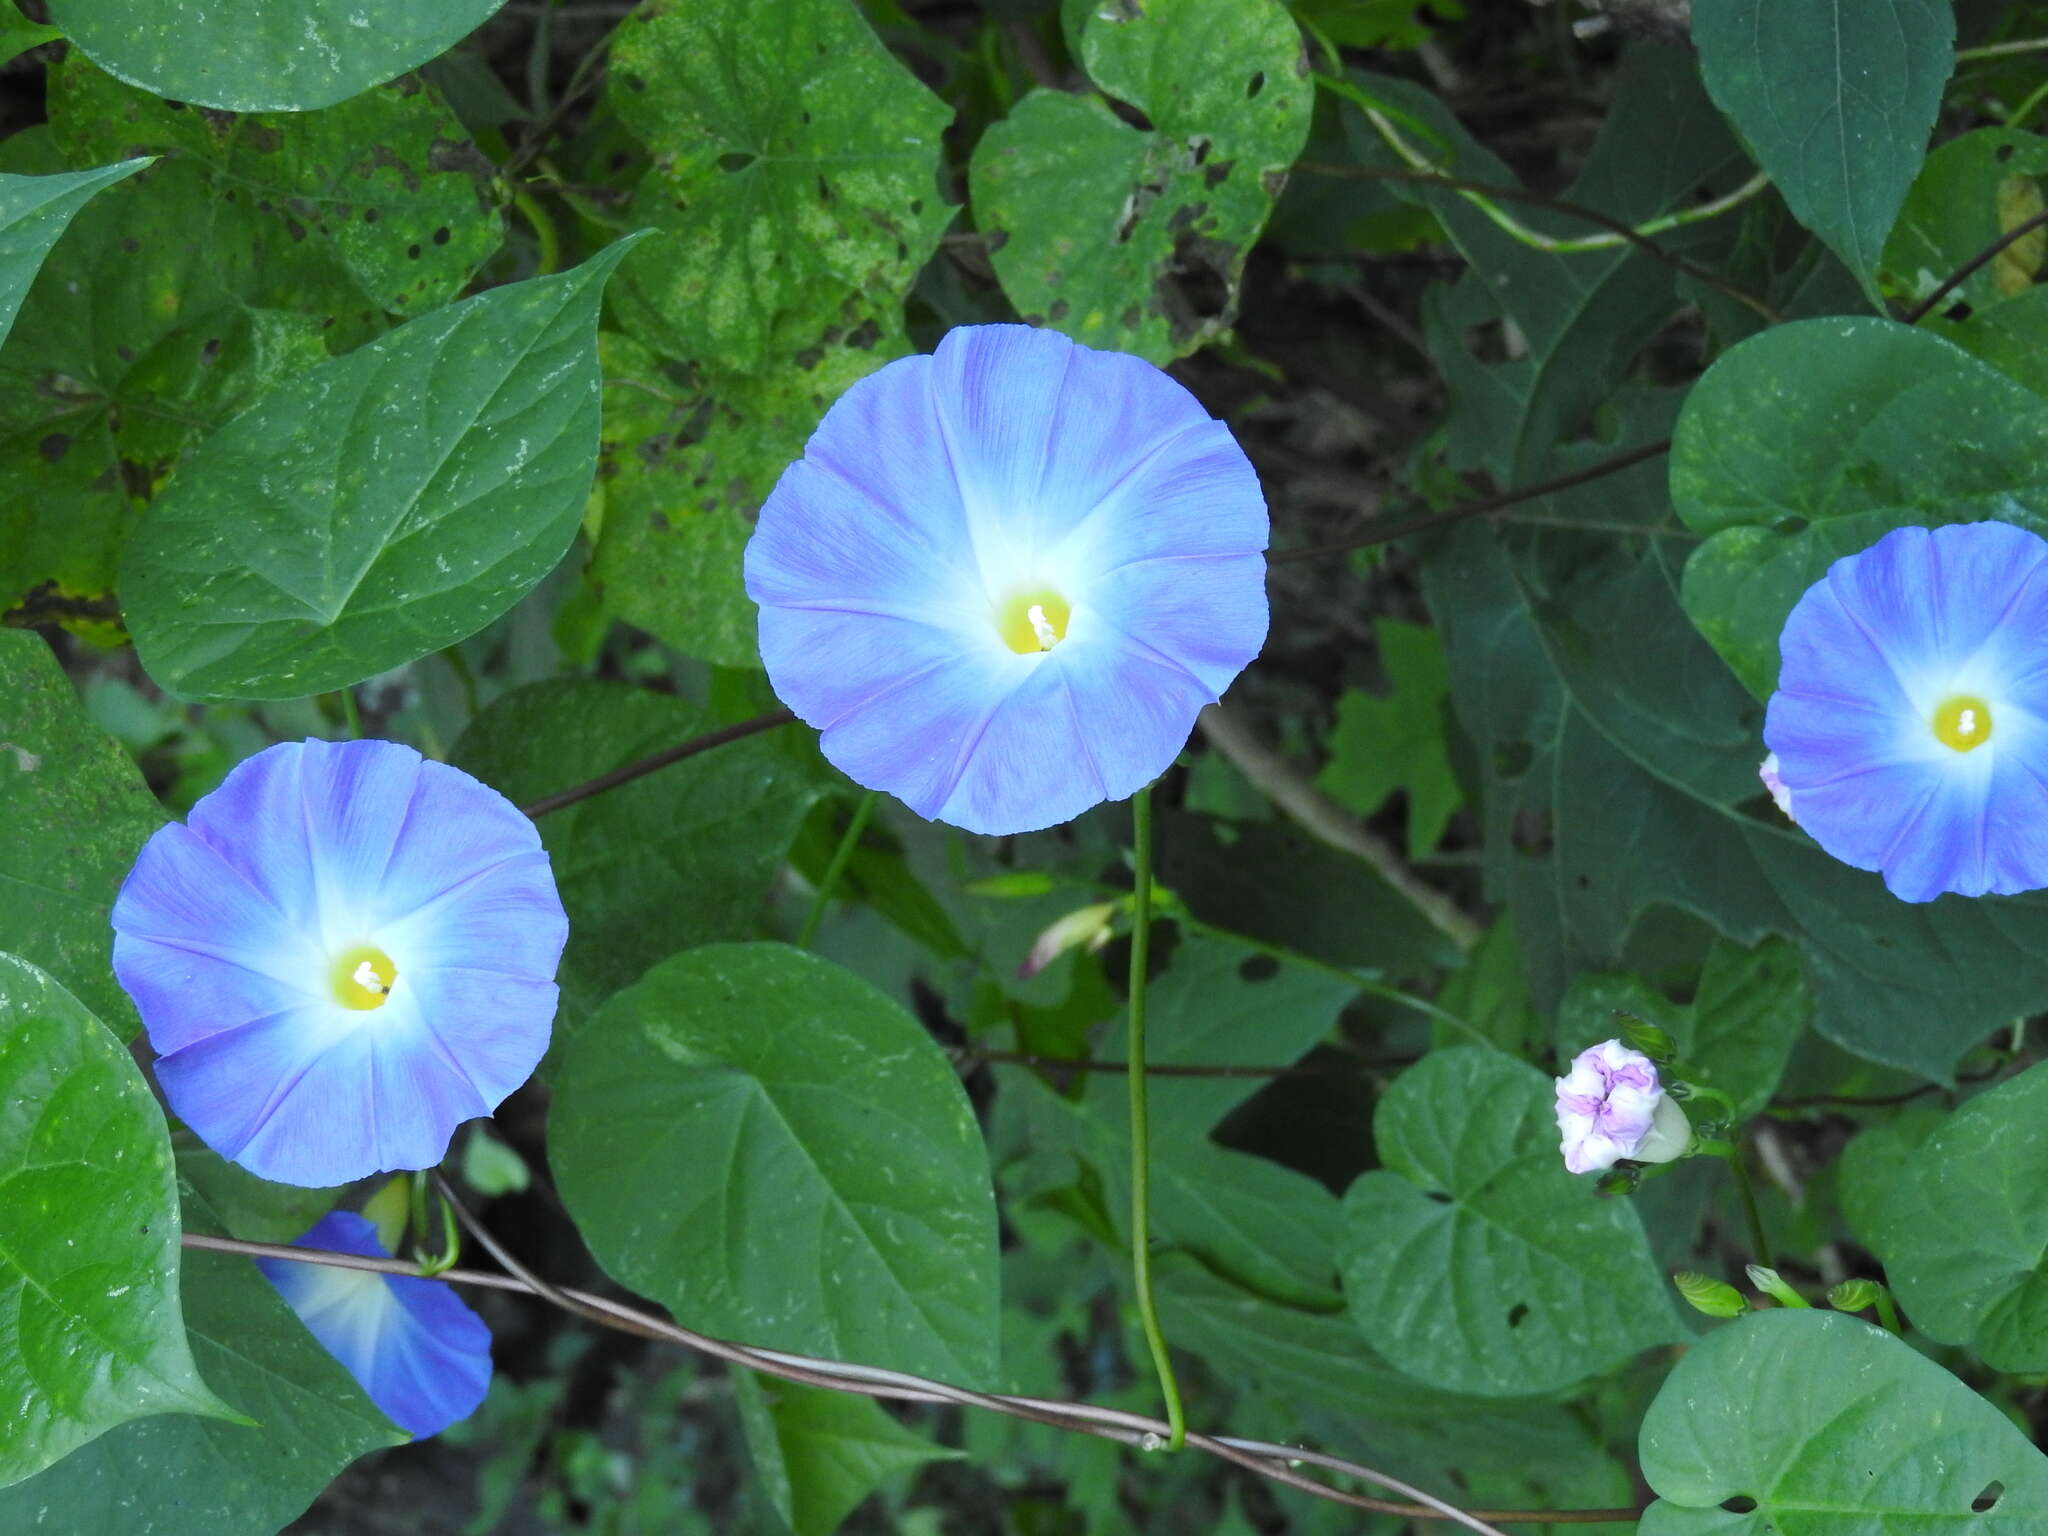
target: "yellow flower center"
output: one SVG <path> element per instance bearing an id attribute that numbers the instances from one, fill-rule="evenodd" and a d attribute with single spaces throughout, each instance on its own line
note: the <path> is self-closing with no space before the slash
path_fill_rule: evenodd
<path id="1" fill-rule="evenodd" d="M 330 968 L 330 983 L 335 999 L 344 1007 L 355 1010 L 373 1010 L 386 1004 L 397 976 L 396 967 L 388 955 L 377 946 L 359 943 L 337 954 Z"/>
<path id="2" fill-rule="evenodd" d="M 1989 740 L 1993 727 L 1991 712 L 1983 699 L 1973 695 L 1959 694 L 1948 697 L 1939 704 L 1933 715 L 1932 728 L 1935 737 L 1944 745 L 1959 753 L 1969 752 Z"/>
<path id="3" fill-rule="evenodd" d="M 998 633 L 1006 646 L 1018 654 L 1035 654 L 1051 650 L 1064 639 L 1071 615 L 1071 605 L 1056 591 L 1048 587 L 1036 587 L 1015 593 L 998 607 L 995 618 Z"/>

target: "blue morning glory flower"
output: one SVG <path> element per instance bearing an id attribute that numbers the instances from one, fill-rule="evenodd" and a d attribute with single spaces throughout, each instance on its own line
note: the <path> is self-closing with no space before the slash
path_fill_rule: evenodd
<path id="1" fill-rule="evenodd" d="M 1792 815 L 1829 854 L 1857 868 L 1880 871 L 1893 895 L 1920 903 L 1942 894 L 2007 894 L 2048 886 L 2048 541 L 2008 523 L 1980 523 L 1895 530 L 1865 551 L 1842 558 L 1798 601 L 1782 633 L 1780 683 L 1768 706 L 1765 734 Z"/>
<path id="2" fill-rule="evenodd" d="M 558 992 L 552 980 L 568 926 L 533 824 L 500 795 L 462 772 L 393 742 L 309 742 L 274 746 L 243 762 L 179 824 L 163 826 L 144 847 L 113 905 L 115 974 L 136 1003 L 155 1050 L 157 1078 L 173 1111 L 215 1151 L 269 1180 L 308 1186 L 336 1185 L 377 1171 L 425 1168 L 439 1162 L 458 1123 L 490 1112 L 532 1073 L 547 1045 Z"/>
<path id="3" fill-rule="evenodd" d="M 920 815 L 993 835 L 1045 828 L 1142 788 L 1174 762 L 1203 706 L 1215 701 L 1262 646 L 1268 621 L 1264 581 L 1268 518 L 1256 476 L 1231 434 L 1165 373 L 1135 357 L 1083 347 L 1051 331 L 998 324 L 952 330 L 931 355 L 896 360 L 839 398 L 762 508 L 744 560 L 747 590 L 760 607 L 760 652 L 778 695 L 802 720 L 821 730 L 823 754 L 856 782 L 895 794 Z"/>
<path id="4" fill-rule="evenodd" d="M 422 1279 L 283 1260 L 257 1259 L 257 1265 L 320 1344 L 333 1354 L 385 1415 L 416 1438 L 425 1438 L 468 1416 L 483 1401 L 492 1373 L 488 1326 L 445 1284 Z M 294 1246 L 390 1259 L 369 1219 L 353 1212 L 333 1211 L 295 1241 Z"/>

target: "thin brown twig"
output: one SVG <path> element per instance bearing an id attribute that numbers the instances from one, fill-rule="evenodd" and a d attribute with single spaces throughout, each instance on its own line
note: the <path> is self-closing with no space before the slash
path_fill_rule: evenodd
<path id="1" fill-rule="evenodd" d="M 969 1406 L 1154 1450 L 1169 1429 L 1164 1421 L 1091 1404 L 976 1392 L 906 1373 L 742 1345 L 700 1334 L 647 1312 L 574 1288 L 556 1286 L 532 1273 L 498 1243 L 441 1180 L 441 1189 L 469 1233 L 510 1272 L 503 1274 L 454 1267 L 426 1279 L 536 1296 L 598 1325 L 685 1348 L 773 1376 L 829 1390 L 895 1400 Z M 1571 1524 L 1636 1520 L 1641 1511 L 1631 1508 L 1572 1510 L 1461 1510 L 1392 1476 L 1343 1458 L 1272 1442 L 1189 1433 L 1188 1446 L 1333 1503 L 1411 1519 L 1452 1521 L 1482 1536 L 1504 1536 L 1492 1522 Z M 185 1232 L 180 1240 L 185 1248 L 419 1278 L 417 1267 L 405 1261 Z M 1323 1484 L 1294 1470 L 1297 1464 L 1308 1464 L 1405 1494 L 1412 1502 L 1376 1498 Z"/>
<path id="2" fill-rule="evenodd" d="M 1607 458 L 1583 469 L 1392 525 L 1386 528 L 1375 528 L 1356 539 L 1334 544 L 1285 549 L 1268 554 L 1270 565 L 1351 552 L 1489 513 L 1585 484 L 1651 459 L 1670 450 L 1672 440 L 1664 438 Z"/>
<path id="3" fill-rule="evenodd" d="M 777 709 L 690 739 L 520 807 L 524 814 L 536 818 L 632 781 L 670 765 L 722 745 L 793 722 L 796 717 L 787 709 Z"/>
<path id="4" fill-rule="evenodd" d="M 1925 298 L 1910 308 L 1903 317 L 1904 323 L 1916 324 L 1930 313 L 1952 292 L 1972 275 L 2017 241 L 2048 224 L 2048 210 L 2043 210 L 2004 232 L 1953 272 Z"/>
<path id="5" fill-rule="evenodd" d="M 1672 268 L 1714 288 L 1750 308 L 1770 324 L 1783 323 L 1783 317 L 1766 302 L 1731 283 L 1721 275 L 1666 248 L 1622 220 L 1590 207 L 1509 186 L 1473 181 L 1434 172 L 1369 165 L 1348 166 L 1306 161 L 1297 163 L 1295 170 L 1338 178 L 1382 180 L 1429 186 L 1519 203 L 1574 218 L 1603 229 Z"/>

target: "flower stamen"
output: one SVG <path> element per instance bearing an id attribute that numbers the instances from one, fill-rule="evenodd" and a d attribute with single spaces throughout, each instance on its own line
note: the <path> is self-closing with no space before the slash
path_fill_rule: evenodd
<path id="1" fill-rule="evenodd" d="M 1980 696 L 1957 694 L 1944 699 L 1936 708 L 1931 723 L 1933 734 L 1942 744 L 1959 753 L 1969 752 L 1989 740 L 1992 733 L 1992 715 L 1987 703 Z"/>
<path id="2" fill-rule="evenodd" d="M 358 943 L 336 956 L 330 969 L 330 983 L 335 1000 L 342 1006 L 352 1010 L 365 1011 L 382 1007 L 389 998 L 397 978 L 397 968 L 388 955 L 375 945 Z"/>
<path id="3" fill-rule="evenodd" d="M 1071 605 L 1056 591 L 1048 587 L 1034 587 L 1016 592 L 998 607 L 995 617 L 997 630 L 1005 646 L 1018 654 L 1033 655 L 1050 651 L 1065 639 L 1071 614 Z"/>

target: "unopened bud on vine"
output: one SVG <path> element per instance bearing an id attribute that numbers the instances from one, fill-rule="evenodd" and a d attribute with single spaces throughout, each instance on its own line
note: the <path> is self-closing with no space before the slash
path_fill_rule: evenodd
<path id="1" fill-rule="evenodd" d="M 1809 1308 L 1811 1304 L 1773 1268 L 1751 1263 L 1746 1268 L 1747 1277 L 1757 1289 L 1787 1307 L 1796 1308 Z"/>
<path id="2" fill-rule="evenodd" d="M 1566 1076 L 1555 1079 L 1557 1120 L 1566 1167 L 1573 1173 L 1600 1172 L 1623 1160 L 1645 1163 L 1667 1163 L 1684 1154 L 1692 1144 L 1692 1130 L 1683 1109 L 1663 1091 L 1655 1063 L 1646 1055 L 1611 1039 L 1578 1054 Z"/>
<path id="3" fill-rule="evenodd" d="M 1749 1309 L 1749 1303 L 1734 1286 L 1696 1272 L 1681 1271 L 1672 1274 L 1673 1283 L 1683 1299 L 1696 1310 L 1707 1316 L 1725 1318 L 1737 1316 Z"/>
<path id="4" fill-rule="evenodd" d="M 1085 906 L 1059 919 L 1040 934 L 1018 970 L 1019 979 L 1028 979 L 1042 970 L 1069 949 L 1083 945 L 1093 952 L 1108 942 L 1117 903 L 1099 903 Z"/>
<path id="5" fill-rule="evenodd" d="M 1883 1288 L 1875 1281 L 1865 1278 L 1855 1278 L 1838 1283 L 1829 1290 L 1827 1297 L 1829 1305 L 1836 1310 L 1847 1312 L 1859 1312 L 1875 1307 Z"/>

